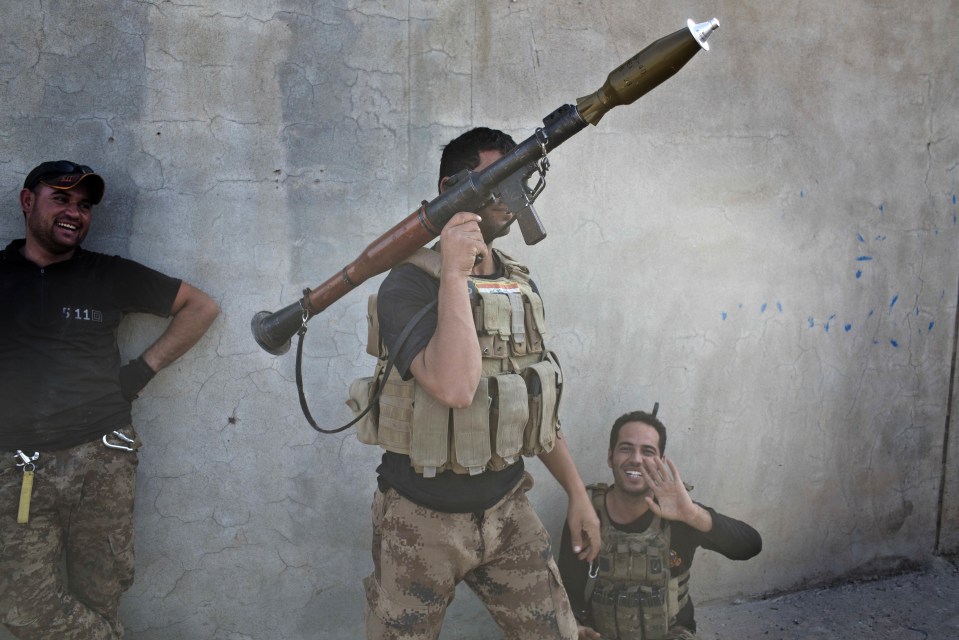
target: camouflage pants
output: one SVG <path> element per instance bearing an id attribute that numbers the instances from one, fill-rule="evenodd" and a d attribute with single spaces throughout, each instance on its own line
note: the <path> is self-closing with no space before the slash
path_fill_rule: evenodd
<path id="1" fill-rule="evenodd" d="M 364 580 L 366 593 L 366 627 L 368 640 L 432 640 L 438 638 L 448 604 L 454 598 L 456 585 L 464 580 L 484 603 L 508 640 L 577 640 L 577 626 L 552 556 L 548 534 L 524 495 L 532 485 L 532 479 L 527 473 L 523 480 L 495 506 L 480 514 L 438 512 L 416 505 L 392 490 L 375 493 L 372 507 L 374 572 Z"/>
<path id="2" fill-rule="evenodd" d="M 16 467 L 12 452 L 0 452 L 0 620 L 14 636 L 23 640 L 33 639 L 84 640 L 117 639 L 123 636 L 116 609 L 121 595 L 133 583 L 133 511 L 137 458 L 136 453 L 109 449 L 98 440 L 69 449 L 41 453 L 36 468 L 28 524 L 16 523 L 23 472 Z"/>

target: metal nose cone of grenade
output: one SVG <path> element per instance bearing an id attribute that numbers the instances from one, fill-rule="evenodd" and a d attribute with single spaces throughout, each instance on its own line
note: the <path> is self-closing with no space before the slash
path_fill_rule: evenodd
<path id="1" fill-rule="evenodd" d="M 694 23 L 692 19 L 687 20 L 687 27 L 700 45 L 704 50 L 709 51 L 709 47 L 707 40 L 711 33 L 720 27 L 719 19 L 714 18 L 706 22 L 698 23 Z"/>

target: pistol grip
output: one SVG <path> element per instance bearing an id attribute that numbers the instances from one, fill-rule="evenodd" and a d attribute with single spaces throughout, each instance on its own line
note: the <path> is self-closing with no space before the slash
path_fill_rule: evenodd
<path id="1" fill-rule="evenodd" d="M 516 219 L 525 242 L 528 245 L 533 245 L 539 242 L 545 238 L 547 234 L 532 204 L 530 203 L 519 211 L 515 213 Z"/>
<path id="2" fill-rule="evenodd" d="M 499 187 L 499 195 L 514 215 L 527 245 L 534 245 L 546 237 L 546 232 L 533 206 L 533 198 L 530 197 L 532 193 L 526 185 L 526 179 L 535 168 L 523 167 L 501 183 Z"/>

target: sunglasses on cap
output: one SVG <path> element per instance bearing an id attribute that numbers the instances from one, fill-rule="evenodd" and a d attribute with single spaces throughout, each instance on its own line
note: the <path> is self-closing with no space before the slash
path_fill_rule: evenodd
<path id="1" fill-rule="evenodd" d="M 24 181 L 24 188 L 32 189 L 39 184 L 44 184 L 58 190 L 70 190 L 86 178 L 90 176 L 90 197 L 93 204 L 98 204 L 102 197 L 105 186 L 101 177 L 95 173 L 91 167 L 64 160 L 44 162 L 33 169 Z"/>

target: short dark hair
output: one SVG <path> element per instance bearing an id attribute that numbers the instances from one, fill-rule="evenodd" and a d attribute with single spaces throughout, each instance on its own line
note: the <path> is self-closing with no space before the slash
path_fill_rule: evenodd
<path id="1" fill-rule="evenodd" d="M 640 422 L 648 425 L 655 429 L 659 436 L 659 450 L 660 456 L 664 455 L 667 437 L 665 425 L 653 414 L 643 411 L 633 411 L 622 415 L 614 422 L 610 434 L 609 449 L 613 450 L 616 446 L 621 428 L 626 424 L 632 422 Z"/>
<path id="2" fill-rule="evenodd" d="M 465 132 L 452 140 L 444 146 L 442 153 L 439 172 L 438 187 L 445 177 L 450 177 L 465 169 L 473 169 L 480 164 L 479 154 L 483 151 L 499 151 L 505 154 L 517 146 L 512 137 L 501 131 L 483 127 L 478 127 Z"/>

